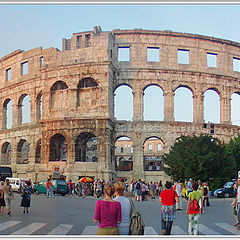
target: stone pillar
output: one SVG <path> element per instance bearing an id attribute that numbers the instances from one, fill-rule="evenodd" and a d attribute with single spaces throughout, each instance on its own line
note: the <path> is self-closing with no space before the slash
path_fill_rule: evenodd
<path id="1" fill-rule="evenodd" d="M 198 94 L 193 96 L 193 106 L 194 104 L 193 109 L 194 107 L 193 114 L 193 119 L 194 123 L 204 123 L 204 95 L 202 94 Z"/>
<path id="2" fill-rule="evenodd" d="M 50 92 L 44 92 L 43 90 L 42 95 L 42 115 L 41 119 L 44 119 L 49 118 L 50 102 Z"/>
<path id="3" fill-rule="evenodd" d="M 41 163 L 44 164 L 48 164 L 49 162 L 49 157 L 50 145 L 50 141 L 48 141 L 47 137 L 45 137 L 43 136 L 47 133 L 44 133 L 42 134 L 43 138 L 42 136 L 41 151 Z"/>
<path id="4" fill-rule="evenodd" d="M 16 103 L 14 104 L 13 102 L 12 109 L 12 128 L 16 127 L 18 124 L 18 104 Z"/>
<path id="5" fill-rule="evenodd" d="M 220 100 L 220 123 L 223 124 L 232 124 L 231 119 L 231 98 L 229 97 L 222 97 Z"/>
<path id="6" fill-rule="evenodd" d="M 143 94 L 144 94 L 142 89 L 136 88 L 137 89 L 133 89 L 133 121 L 143 121 Z"/>
<path id="7" fill-rule="evenodd" d="M 143 147 L 141 143 L 141 134 L 136 132 L 135 137 L 132 141 L 133 141 L 133 174 L 134 178 L 142 178 L 144 175 L 144 166 L 143 161 L 144 163 L 143 154 Z"/>
<path id="8" fill-rule="evenodd" d="M 34 142 L 34 138 L 33 140 L 32 138 L 28 140 L 31 141 L 27 143 L 29 143 L 30 150 L 28 154 L 28 158 L 29 164 L 35 164 L 35 154 L 36 146 Z"/>
<path id="9" fill-rule="evenodd" d="M 68 91 L 68 106 L 70 109 L 74 109 L 75 110 L 77 106 L 77 88 L 69 88 Z"/>
<path id="10" fill-rule="evenodd" d="M 36 94 L 35 92 L 31 92 L 31 94 L 29 94 L 30 100 L 30 124 L 32 124 L 36 123 L 37 116 L 36 113 L 37 106 L 36 108 L 37 103 Z"/>
<path id="11" fill-rule="evenodd" d="M 175 121 L 174 116 L 174 92 L 170 91 L 166 91 L 166 93 L 165 91 L 163 95 L 164 97 L 164 121 Z"/>
<path id="12" fill-rule="evenodd" d="M 69 136 L 68 140 L 66 139 L 68 143 L 67 146 L 67 156 L 66 163 L 72 165 L 75 163 L 75 142 L 72 135 L 72 131 L 70 130 Z"/>

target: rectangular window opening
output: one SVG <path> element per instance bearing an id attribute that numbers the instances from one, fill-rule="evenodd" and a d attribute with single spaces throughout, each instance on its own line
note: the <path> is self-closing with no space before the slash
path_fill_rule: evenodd
<path id="1" fill-rule="evenodd" d="M 28 62 L 25 62 L 21 64 L 21 67 L 22 75 L 28 74 Z"/>
<path id="2" fill-rule="evenodd" d="M 178 49 L 178 64 L 189 64 L 189 50 L 183 49 Z"/>
<path id="3" fill-rule="evenodd" d="M 44 61 L 43 57 L 40 57 L 40 67 L 42 67 L 44 63 Z"/>
<path id="4" fill-rule="evenodd" d="M 217 68 L 217 54 L 213 53 L 209 53 L 208 51 L 207 56 L 207 66 L 210 67 Z"/>
<path id="5" fill-rule="evenodd" d="M 159 62 L 159 48 L 157 47 L 147 47 L 147 61 L 150 62 Z"/>
<path id="6" fill-rule="evenodd" d="M 233 71 L 240 72 L 240 58 L 235 58 L 234 56 L 233 61 Z"/>
<path id="7" fill-rule="evenodd" d="M 81 47 L 82 37 L 80 34 L 78 37 L 77 35 L 76 49 L 77 47 L 77 49 Z"/>
<path id="8" fill-rule="evenodd" d="M 152 145 L 150 143 L 148 146 L 148 150 L 152 150 Z"/>
<path id="9" fill-rule="evenodd" d="M 130 61 L 130 47 L 118 47 L 118 60 L 119 62 L 126 61 Z"/>
<path id="10" fill-rule="evenodd" d="M 6 81 L 12 80 L 11 79 L 11 68 L 10 68 L 6 70 Z"/>
<path id="11" fill-rule="evenodd" d="M 85 47 L 90 47 L 91 45 L 90 39 L 91 35 L 90 34 L 86 34 L 85 37 Z"/>
<path id="12" fill-rule="evenodd" d="M 161 151 L 162 149 L 162 145 L 160 144 L 158 144 L 158 151 Z"/>

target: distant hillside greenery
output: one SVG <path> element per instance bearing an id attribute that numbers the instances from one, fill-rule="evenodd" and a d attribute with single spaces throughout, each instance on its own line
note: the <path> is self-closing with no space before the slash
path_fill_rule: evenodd
<path id="1" fill-rule="evenodd" d="M 224 183 L 234 178 L 237 178 L 237 173 L 240 168 L 240 135 L 231 140 L 228 144 L 220 142 L 219 140 L 209 135 L 203 134 L 199 136 L 182 136 L 176 139 L 175 144 L 171 148 L 169 153 L 164 155 L 164 162 L 165 164 L 164 171 L 175 180 L 185 181 L 191 178 L 196 181 L 199 180 L 209 182 L 210 190 L 213 191 L 218 188 L 222 187 Z"/>

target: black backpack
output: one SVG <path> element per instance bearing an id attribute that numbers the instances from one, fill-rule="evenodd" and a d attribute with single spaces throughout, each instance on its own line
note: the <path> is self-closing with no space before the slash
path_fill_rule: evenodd
<path id="1" fill-rule="evenodd" d="M 140 183 L 138 181 L 136 184 L 136 189 L 140 189 Z"/>

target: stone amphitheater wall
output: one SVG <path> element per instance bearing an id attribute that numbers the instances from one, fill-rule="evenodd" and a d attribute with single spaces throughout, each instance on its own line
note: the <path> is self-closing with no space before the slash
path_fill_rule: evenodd
<path id="1" fill-rule="evenodd" d="M 114 30 L 110 32 L 102 32 L 98 26 L 94 31 L 74 33 L 70 39 L 63 39 L 63 51 L 53 48 L 44 49 L 40 47 L 26 51 L 17 50 L 1 58 L 0 65 L 0 112 L 4 113 L 4 103 L 7 99 L 11 99 L 13 103 L 13 124 L 11 129 L 4 129 L 5 114 L 0 114 L 0 122 L 2 126 L 0 133 L 0 148 L 6 141 L 12 144 L 11 166 L 15 176 L 26 176 L 36 180 L 48 177 L 51 172 L 52 166 L 58 164 L 63 175 L 76 181 L 79 176 L 86 175 L 108 179 L 116 177 L 131 178 L 140 178 L 150 181 L 166 180 L 168 177 L 162 172 L 143 171 L 143 146 L 146 139 L 153 136 L 161 138 L 164 144 L 164 151 L 167 152 L 181 134 L 189 135 L 193 134 L 210 133 L 210 127 L 203 128 L 204 118 L 204 92 L 209 89 L 214 89 L 220 96 L 220 124 L 215 124 L 213 136 L 227 142 L 239 132 L 239 127 L 231 124 L 231 97 L 233 93 L 240 93 L 240 72 L 233 71 L 233 58 L 240 59 L 240 44 L 231 41 L 193 34 L 177 33 L 169 31 L 151 31 L 139 29 L 131 30 Z M 164 98 L 164 121 L 143 121 L 143 100 L 144 90 L 150 85 L 157 85 L 162 89 Z M 132 172 L 115 172 L 113 155 L 115 142 L 120 136 L 127 136 L 132 139 L 134 152 L 133 158 L 134 166 Z M 181 86 L 187 87 L 193 93 L 193 123 L 177 122 L 174 118 L 174 91 Z M 92 132 L 98 139 L 98 162 L 75 162 L 75 142 L 78 135 L 85 132 Z M 114 116 L 114 98 L 115 90 L 122 85 L 127 85 L 131 87 L 133 94 L 133 121 L 118 121 Z M 67 162 L 49 162 L 50 138 L 59 133 L 65 137 L 67 144 Z M 31 119 L 29 124 L 22 124 L 19 118 L 20 98 L 25 94 L 29 95 L 31 102 Z M 17 145 L 21 139 L 27 140 L 30 145 L 29 164 L 17 164 Z M 80 105 L 77 104 L 78 85 L 80 80 L 90 78 L 94 80 L 98 86 L 94 88 L 81 89 L 80 96 Z M 147 61 L 147 48 L 159 48 L 159 62 L 153 62 Z M 118 50 L 123 47 L 130 49 L 130 61 L 118 62 Z M 189 50 L 189 64 L 178 64 L 178 50 Z M 207 67 L 207 53 L 217 54 L 217 68 Z M 66 85 L 67 89 L 57 91 L 52 99 L 52 87 L 59 80 Z M 36 144 L 41 138 L 41 164 L 35 163 Z M 42 117 L 38 117 L 38 95 L 42 94 Z M 23 76 L 21 66 L 23 62 L 28 62 L 28 73 Z M 6 71 L 11 67 L 11 80 L 6 81 Z"/>

